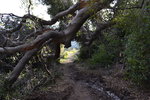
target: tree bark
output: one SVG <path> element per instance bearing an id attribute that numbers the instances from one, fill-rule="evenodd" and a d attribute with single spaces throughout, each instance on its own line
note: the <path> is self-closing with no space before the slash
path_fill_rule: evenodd
<path id="1" fill-rule="evenodd" d="M 55 55 L 54 59 L 58 59 L 60 56 L 60 43 L 57 43 L 55 47 Z"/>
<path id="2" fill-rule="evenodd" d="M 9 76 L 6 81 L 8 81 L 8 86 L 11 86 L 17 79 L 22 71 L 25 67 L 25 66 L 33 55 L 37 53 L 36 52 L 39 50 L 37 49 L 33 49 L 33 50 L 26 52 L 24 56 L 23 56 L 15 67 L 12 72 Z"/>

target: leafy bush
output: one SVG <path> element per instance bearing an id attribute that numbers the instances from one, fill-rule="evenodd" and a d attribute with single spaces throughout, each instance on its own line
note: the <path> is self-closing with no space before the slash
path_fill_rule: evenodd
<path id="1" fill-rule="evenodd" d="M 147 45 L 150 45 L 150 36 L 148 32 L 143 34 L 136 32 L 138 33 L 134 33 L 130 35 L 129 34 L 128 40 L 126 46 L 125 55 L 126 53 L 126 61 L 128 66 L 128 70 L 127 74 L 131 80 L 132 80 L 136 83 L 139 84 L 150 83 L 150 65 L 149 67 L 150 63 L 150 46 Z"/>
<path id="2" fill-rule="evenodd" d="M 103 31 L 103 41 L 101 38 L 98 40 L 93 42 L 90 46 L 86 47 L 83 47 L 81 46 L 79 57 L 82 60 L 87 60 L 87 62 L 91 65 L 90 68 L 94 68 L 98 67 L 97 65 L 101 66 L 102 67 L 107 67 L 114 63 L 119 61 L 120 59 L 120 53 L 122 53 L 122 49 L 123 45 L 122 46 L 122 41 L 118 35 L 119 34 L 115 34 L 114 30 L 118 30 L 114 28 L 112 28 L 112 29 L 107 32 L 108 31 Z"/>
<path id="3" fill-rule="evenodd" d="M 88 61 L 92 66 L 89 68 L 95 68 L 96 66 L 94 65 L 98 65 L 104 67 L 105 67 L 111 64 L 112 64 L 113 60 L 111 59 L 113 58 L 111 54 L 108 52 L 107 51 L 105 45 L 101 44 L 98 48 L 98 50 L 92 55 L 91 59 L 88 60 Z"/>
<path id="4" fill-rule="evenodd" d="M 88 48 L 89 47 L 81 47 L 80 49 L 79 58 L 80 60 L 84 60 L 88 58 L 90 58 L 90 54 L 89 56 L 90 52 Z"/>
<path id="5" fill-rule="evenodd" d="M 98 41 L 95 41 L 92 45 L 88 46 L 81 46 L 80 51 L 78 56 L 79 58 L 79 60 L 86 60 L 92 57 L 92 56 L 97 49 L 98 49 L 99 43 Z"/>
<path id="6" fill-rule="evenodd" d="M 145 10 L 136 10 L 124 11 L 125 15 L 121 18 L 120 16 L 117 20 L 119 24 L 118 25 L 119 28 L 122 29 L 123 32 L 125 32 L 125 39 L 124 44 L 125 42 L 125 48 L 124 52 L 125 56 L 125 61 L 127 68 L 127 73 L 126 73 L 129 79 L 130 79 L 135 83 L 139 85 L 149 84 L 150 82 L 150 45 L 150 27 L 149 29 L 150 23 L 150 19 L 149 12 L 146 11 L 146 7 L 145 5 Z"/>

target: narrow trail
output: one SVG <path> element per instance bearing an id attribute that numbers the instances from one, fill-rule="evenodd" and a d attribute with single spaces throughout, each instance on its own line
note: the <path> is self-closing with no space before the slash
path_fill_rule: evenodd
<path id="1" fill-rule="evenodd" d="M 109 91 L 107 91 L 102 87 L 101 87 L 102 85 L 99 80 L 97 76 L 93 76 L 84 74 L 84 75 L 77 70 L 75 65 L 73 63 L 69 63 L 71 64 L 64 65 L 63 69 L 63 73 L 64 73 L 63 79 L 66 83 L 71 84 L 72 88 L 72 92 L 68 98 L 68 99 L 65 100 L 121 100 L 118 96 L 113 93 Z"/>
<path id="2" fill-rule="evenodd" d="M 69 96 L 66 100 L 120 100 L 120 98 L 116 95 L 113 93 L 109 91 L 107 91 L 103 88 L 101 83 L 99 83 L 100 81 L 98 76 L 86 75 L 85 73 L 83 76 L 82 72 L 79 72 L 77 68 L 75 63 L 73 63 L 74 59 L 74 55 L 72 54 L 71 53 L 68 57 L 68 59 L 64 62 L 62 63 L 64 64 L 62 68 L 62 71 L 64 75 L 62 79 L 63 79 L 64 83 L 66 84 L 66 83 L 70 85 L 71 83 L 72 90 Z"/>
<path id="3" fill-rule="evenodd" d="M 142 94 L 139 94 L 138 93 L 136 97 L 135 94 L 136 90 L 133 90 L 133 94 L 132 92 L 122 85 L 124 85 L 124 80 L 121 84 L 121 80 L 118 80 L 106 71 L 102 71 L 102 74 L 98 69 L 98 75 L 96 72 L 92 71 L 92 73 L 88 72 L 86 72 L 84 68 L 82 71 L 82 68 L 80 64 L 74 63 L 72 61 L 72 54 L 67 61 L 60 65 L 60 69 L 63 75 L 58 79 L 56 80 L 56 84 L 52 86 L 48 87 L 48 91 L 44 91 L 36 93 L 30 96 L 31 97 L 25 100 L 150 100 L 150 98 L 149 97 Z M 104 73 L 107 73 L 106 78 L 105 77 Z M 116 86 L 112 86 L 112 84 L 114 85 Z M 121 85 L 121 89 L 120 87 Z"/>
<path id="4" fill-rule="evenodd" d="M 89 75 L 84 73 L 80 73 L 77 69 L 75 64 L 73 63 L 67 63 L 69 64 L 65 64 L 61 65 L 62 69 L 61 68 L 63 75 L 60 79 L 57 80 L 55 85 L 50 87 L 49 87 L 48 91 L 44 92 L 46 91 L 38 92 L 33 94 L 25 100 L 122 100 L 114 93 L 110 91 L 107 91 L 100 82 L 101 82 L 100 79 L 102 77 L 91 75 Z"/>
<path id="5" fill-rule="evenodd" d="M 69 93 L 65 99 L 59 99 L 62 100 L 150 100 L 150 96 L 147 95 L 142 93 L 134 88 L 130 90 L 128 90 L 128 87 L 124 87 L 124 85 L 121 80 L 117 80 L 114 76 L 112 80 L 111 79 L 112 78 L 108 79 L 110 82 L 112 81 L 112 84 L 117 85 L 115 86 L 111 86 L 111 83 L 104 79 L 105 74 L 100 74 L 99 75 L 100 71 L 98 71 L 98 74 L 93 72 L 93 70 L 91 73 L 81 69 L 81 65 L 79 63 L 79 65 L 75 63 L 67 63 L 62 66 L 62 71 L 64 75 L 62 78 L 62 79 L 64 83 L 62 84 L 66 84 L 71 87 L 71 91 L 70 89 Z M 117 81 L 118 81 L 118 83 L 114 82 Z M 106 73 L 105 70 L 104 72 Z M 110 76 L 109 74 L 108 77 Z M 125 82 L 124 80 L 123 82 Z"/>
<path id="6" fill-rule="evenodd" d="M 83 85 L 85 84 L 82 84 L 82 82 L 75 81 L 73 78 L 74 76 L 74 74 L 70 67 L 74 66 L 72 65 L 67 65 L 69 66 L 64 66 L 63 69 L 64 76 L 64 80 L 70 84 L 72 84 L 73 90 L 71 94 L 68 99 L 69 100 L 93 100 L 91 97 L 89 90 Z"/>

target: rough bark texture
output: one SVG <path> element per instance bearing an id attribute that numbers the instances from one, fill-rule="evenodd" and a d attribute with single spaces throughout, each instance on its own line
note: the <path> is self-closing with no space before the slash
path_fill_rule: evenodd
<path id="1" fill-rule="evenodd" d="M 28 62 L 33 55 L 37 53 L 36 52 L 39 50 L 37 49 L 33 49 L 33 50 L 26 52 L 24 56 L 23 56 L 15 67 L 12 72 L 9 76 L 7 80 L 11 86 L 15 81 L 16 81 L 22 71 L 25 67 L 26 63 L 28 63 Z"/>

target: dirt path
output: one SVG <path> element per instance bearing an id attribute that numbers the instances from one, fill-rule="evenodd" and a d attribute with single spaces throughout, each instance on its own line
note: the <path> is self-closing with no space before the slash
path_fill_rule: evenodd
<path id="1" fill-rule="evenodd" d="M 109 91 L 107 91 L 103 88 L 101 83 L 100 82 L 99 78 L 100 78 L 99 76 L 95 76 L 89 75 L 85 73 L 84 74 L 79 72 L 76 68 L 75 64 L 68 64 L 68 65 L 63 67 L 64 79 L 72 84 L 73 88 L 73 92 L 70 95 L 68 99 L 69 100 L 120 100 L 120 98 L 116 95 L 113 93 Z"/>
<path id="2" fill-rule="evenodd" d="M 66 81 L 70 84 L 72 84 L 73 90 L 71 94 L 68 99 L 69 100 L 93 100 L 89 91 L 85 85 L 81 82 L 79 81 L 75 81 L 74 78 L 75 74 L 74 71 L 70 70 L 73 68 L 70 68 L 74 66 L 72 65 L 67 65 L 69 66 L 64 66 L 63 70 L 64 76 L 65 81 Z"/>
<path id="3" fill-rule="evenodd" d="M 50 87 L 49 86 L 49 90 L 45 92 L 43 91 L 35 93 L 28 97 L 26 100 L 120 100 L 118 96 L 117 96 L 113 93 L 104 89 L 100 83 L 99 83 L 100 81 L 98 76 L 96 76 L 80 73 L 76 68 L 75 64 L 71 63 L 70 64 L 66 64 L 61 66 L 62 67 L 63 77 L 62 75 L 61 79 L 58 79 L 55 85 Z"/>
<path id="4" fill-rule="evenodd" d="M 30 96 L 31 97 L 25 100 L 149 100 L 150 98 L 146 95 L 145 95 L 138 93 L 138 91 L 134 89 L 129 90 L 128 87 L 124 86 L 125 82 L 115 78 L 112 79 L 108 72 L 106 71 L 101 71 L 106 73 L 101 73 L 99 70 L 94 72 L 94 71 L 89 72 L 84 69 L 82 71 L 81 65 L 78 66 L 78 64 L 72 63 L 61 64 L 61 70 L 63 74 L 60 79 L 57 80 L 55 85 L 53 86 L 48 87 L 48 91 L 44 91 L 36 93 Z M 108 73 L 107 74 L 107 75 L 104 74 Z"/>

